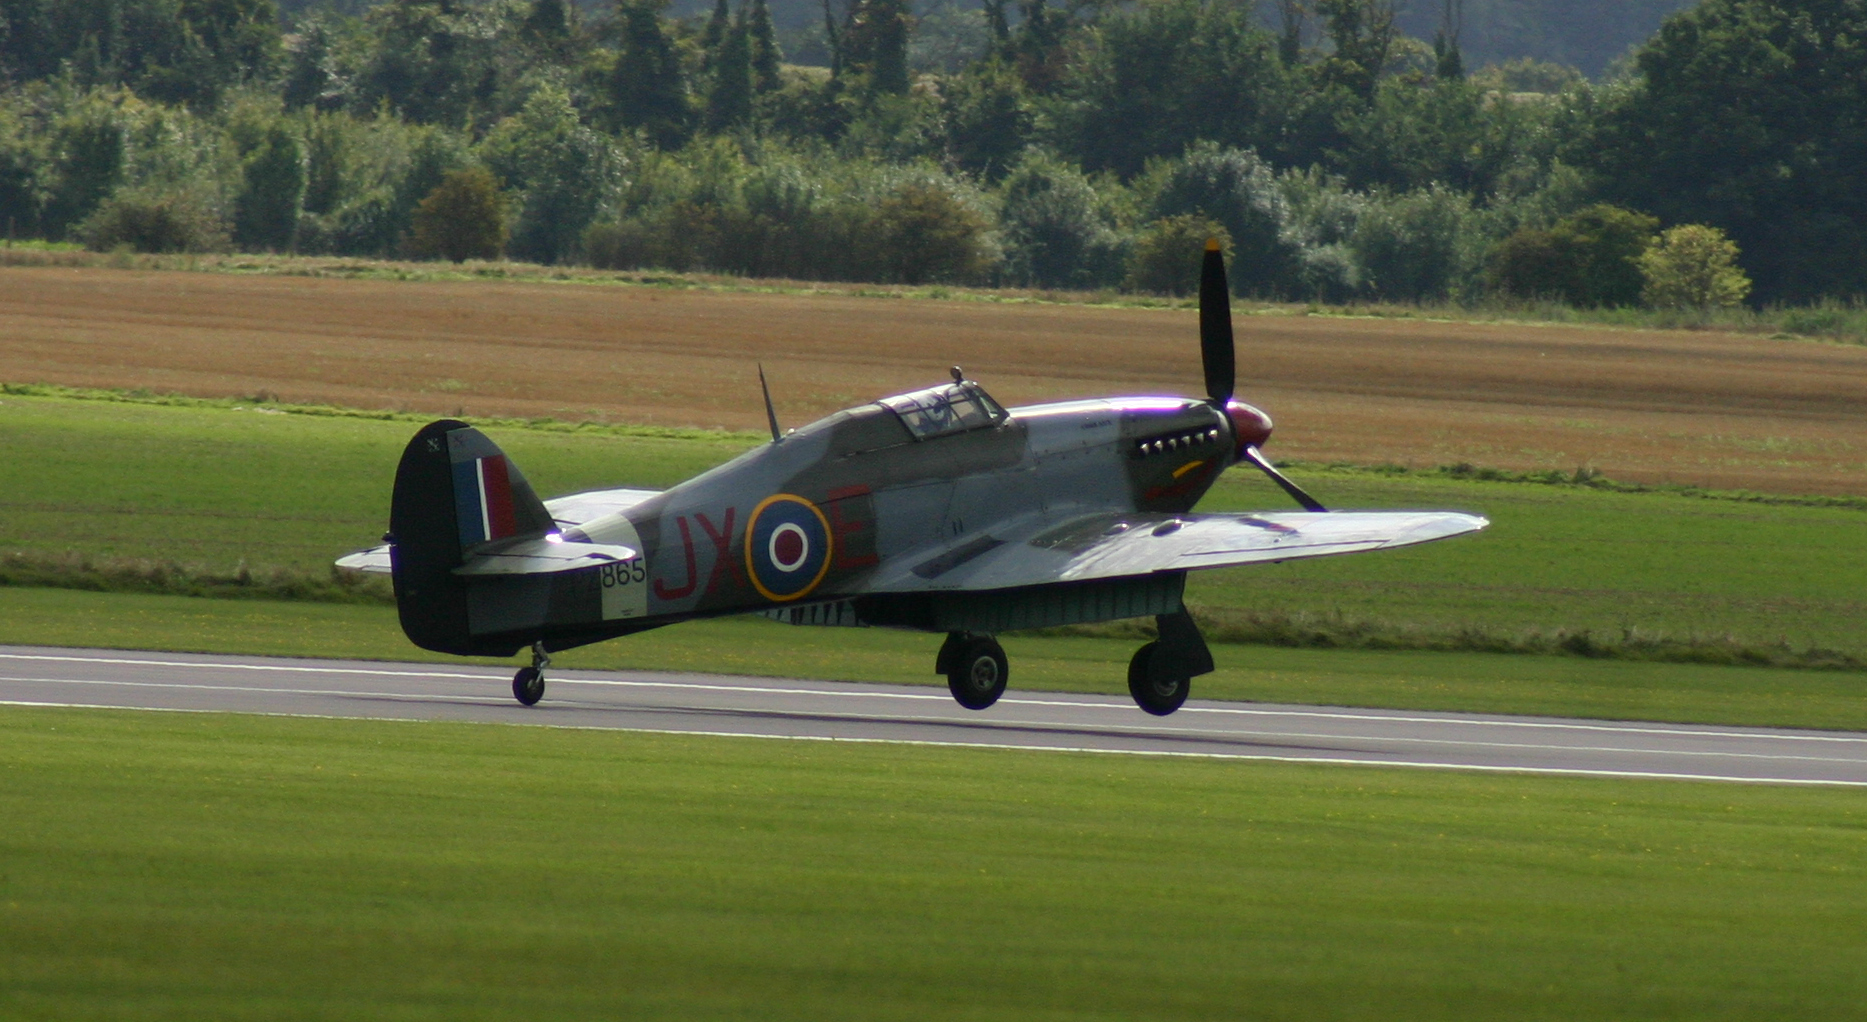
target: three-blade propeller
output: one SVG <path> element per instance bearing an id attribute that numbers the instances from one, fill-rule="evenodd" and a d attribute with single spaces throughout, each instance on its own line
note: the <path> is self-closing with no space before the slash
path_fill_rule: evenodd
<path id="1" fill-rule="evenodd" d="M 1206 386 L 1209 400 L 1222 410 L 1233 397 L 1235 382 L 1235 344 L 1232 324 L 1228 281 L 1222 252 L 1216 238 L 1208 240 L 1205 248 L 1200 286 L 1200 335 Z"/>
<path id="2" fill-rule="evenodd" d="M 1236 370 L 1235 346 L 1231 317 L 1229 286 L 1222 252 L 1217 239 L 1208 239 L 1204 254 L 1200 286 L 1200 332 L 1203 366 L 1208 397 L 1212 404 L 1230 417 Z M 1262 471 L 1308 511 L 1325 512 L 1326 508 L 1285 476 L 1264 456 L 1254 443 L 1241 447 L 1241 456 Z M 1268 434 L 1268 419 L 1263 427 Z"/>

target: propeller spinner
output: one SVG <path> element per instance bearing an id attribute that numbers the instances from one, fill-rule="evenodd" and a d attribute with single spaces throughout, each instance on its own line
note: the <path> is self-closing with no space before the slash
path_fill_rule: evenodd
<path id="1" fill-rule="evenodd" d="M 1238 447 L 1238 457 L 1260 469 L 1308 511 L 1325 512 L 1326 508 L 1281 473 L 1258 449 L 1272 434 L 1272 422 L 1267 415 L 1255 407 L 1233 400 L 1236 369 L 1235 343 L 1231 319 L 1229 285 L 1219 242 L 1214 238 L 1207 241 L 1203 259 L 1200 287 L 1200 331 L 1202 358 L 1208 397 L 1211 403 L 1224 411 L 1232 424 Z"/>

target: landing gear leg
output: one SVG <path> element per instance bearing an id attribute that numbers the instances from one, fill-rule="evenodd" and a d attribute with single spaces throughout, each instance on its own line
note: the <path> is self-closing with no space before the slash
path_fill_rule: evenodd
<path id="1" fill-rule="evenodd" d="M 974 710 L 983 710 L 994 704 L 1004 692 L 1008 678 L 1008 662 L 1002 647 L 991 636 L 954 632 L 948 636 L 939 654 L 935 671 L 947 677 L 950 691 L 961 706 Z"/>
<path id="2" fill-rule="evenodd" d="M 1214 668 L 1210 652 L 1190 615 L 1182 609 L 1174 614 L 1157 616 L 1159 639 L 1142 647 L 1131 660 L 1128 676 L 1130 692 L 1138 706 L 1146 712 L 1158 716 L 1166 716 L 1180 708 L 1190 693 L 1190 683 L 1193 676 L 1211 672 Z"/>
<path id="3" fill-rule="evenodd" d="M 532 647 L 533 661 L 532 666 L 520 669 L 514 676 L 512 688 L 516 700 L 526 706 L 532 706 L 539 702 L 544 692 L 545 684 L 543 670 L 551 664 L 542 640 L 534 643 Z"/>

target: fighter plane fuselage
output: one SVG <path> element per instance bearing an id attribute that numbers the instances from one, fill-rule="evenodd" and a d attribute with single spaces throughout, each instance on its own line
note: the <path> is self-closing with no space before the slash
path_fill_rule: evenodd
<path id="1" fill-rule="evenodd" d="M 942 554 L 964 558 L 968 545 L 989 549 L 993 527 L 1031 518 L 1103 511 L 1187 512 L 1236 457 L 1232 420 L 1207 402 L 1178 398 L 1121 398 L 1013 408 L 987 423 L 921 437 L 911 432 L 897 412 L 879 403 L 843 411 L 781 437 L 640 504 L 565 532 L 565 540 L 627 546 L 641 554 L 601 573 L 603 619 L 647 619 L 745 611 L 866 591 L 880 564 L 923 549 L 936 570 Z"/>

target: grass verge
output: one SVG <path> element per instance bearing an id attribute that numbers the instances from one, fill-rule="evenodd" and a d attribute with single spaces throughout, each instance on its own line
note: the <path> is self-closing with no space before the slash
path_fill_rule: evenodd
<path id="1" fill-rule="evenodd" d="M 0 837 L 0 1015 L 27 1018 L 866 1019 L 1854 1019 L 1867 988 L 1857 907 L 1867 896 L 1867 810 L 1855 792 L 588 732 L 541 728 L 0 708 L 0 771 L 7 824 Z"/>
<path id="2" fill-rule="evenodd" d="M 1462 652 L 1382 651 L 1216 645 L 1217 671 L 1194 681 L 1199 698 L 1722 724 L 1867 730 L 1867 673 L 1711 666 Z M 459 663 L 461 659 L 420 651 L 403 638 L 392 610 L 380 606 L 196 599 L 47 589 L 0 588 L 0 644 L 52 645 Z M 753 617 L 687 623 L 555 655 L 554 663 L 563 668 L 662 670 L 940 685 L 931 668 L 940 636 L 890 630 L 793 628 Z M 1139 642 L 1120 638 L 1007 636 L 1012 689 L 1126 694 L 1126 664 Z M 512 669 L 516 661 L 476 661 Z"/>

